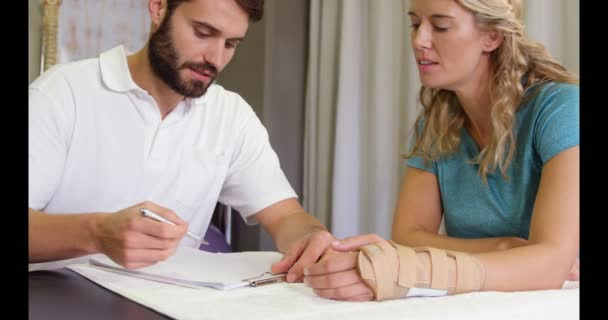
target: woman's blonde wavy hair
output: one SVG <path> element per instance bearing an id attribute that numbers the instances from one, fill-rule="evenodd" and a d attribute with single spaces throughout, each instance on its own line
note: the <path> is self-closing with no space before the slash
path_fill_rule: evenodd
<path id="1" fill-rule="evenodd" d="M 502 44 L 491 53 L 491 80 L 489 87 L 491 106 L 491 129 L 492 135 L 489 143 L 472 162 L 479 165 L 479 174 L 486 185 L 487 175 L 499 168 L 503 177 L 507 178 L 506 171 L 515 152 L 515 139 L 513 129 L 516 111 L 523 102 L 524 92 L 532 86 L 551 81 L 578 84 L 578 77 L 567 70 L 550 56 L 542 44 L 527 39 L 524 35 L 524 27 L 520 17 L 522 0 L 454 0 L 472 13 L 480 30 L 500 32 L 504 38 Z M 428 88 L 423 86 L 420 91 L 419 97 L 423 110 L 416 119 L 414 130 L 416 140 L 412 150 L 405 157 L 419 156 L 428 161 L 432 161 L 455 152 L 459 146 L 461 129 L 465 123 L 466 116 L 454 92 L 441 89 Z M 527 74 L 527 81 L 522 84 L 521 79 Z M 539 91 L 535 90 L 528 98 Z M 423 125 L 420 133 L 418 129 Z"/>

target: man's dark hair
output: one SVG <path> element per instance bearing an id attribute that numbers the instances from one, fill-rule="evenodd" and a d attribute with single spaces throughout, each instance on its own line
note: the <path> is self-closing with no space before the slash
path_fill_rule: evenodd
<path id="1" fill-rule="evenodd" d="M 262 19 L 263 13 L 264 0 L 235 0 L 240 7 L 247 12 L 248 15 L 251 22 L 256 22 Z M 189 1 L 190 0 L 167 0 L 167 17 L 171 16 L 173 12 L 181 3 Z"/>

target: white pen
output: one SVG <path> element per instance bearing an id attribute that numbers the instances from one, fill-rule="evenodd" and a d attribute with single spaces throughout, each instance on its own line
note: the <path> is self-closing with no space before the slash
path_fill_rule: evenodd
<path id="1" fill-rule="evenodd" d="M 172 225 L 176 225 L 175 223 L 147 209 L 141 207 L 140 212 L 141 212 L 143 216 L 162 222 L 167 223 Z M 209 243 L 205 240 L 189 231 L 188 230 L 186 236 L 203 244 L 208 245 Z"/>

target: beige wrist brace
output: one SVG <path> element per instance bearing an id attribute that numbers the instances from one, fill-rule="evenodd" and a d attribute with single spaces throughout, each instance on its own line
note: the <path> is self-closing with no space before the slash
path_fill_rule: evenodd
<path id="1" fill-rule="evenodd" d="M 467 253 L 451 251 L 428 247 L 411 248 L 388 241 L 361 247 L 358 257 L 358 269 L 365 283 L 374 291 L 375 299 L 379 301 L 415 296 L 442 296 L 482 290 L 485 279 L 485 268 L 480 262 Z"/>

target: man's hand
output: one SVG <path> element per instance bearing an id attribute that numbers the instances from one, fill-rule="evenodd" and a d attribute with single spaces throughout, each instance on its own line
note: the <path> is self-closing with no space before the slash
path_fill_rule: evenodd
<path id="1" fill-rule="evenodd" d="M 271 266 L 271 271 L 274 273 L 288 272 L 287 277 L 287 282 L 299 282 L 302 280 L 304 273 L 304 268 L 308 267 L 317 262 L 322 255 L 335 239 L 328 231 L 320 230 L 308 234 L 302 238 L 294 242 L 288 249 L 281 260 Z"/>
<path id="2" fill-rule="evenodd" d="M 372 300 L 374 296 L 372 291 L 363 281 L 359 274 L 357 267 L 358 251 L 344 252 L 338 252 L 328 249 L 328 251 L 319 262 L 305 269 L 304 284 L 313 289 L 316 294 L 324 298 L 349 301 L 365 301 Z"/>
<path id="3" fill-rule="evenodd" d="M 104 214 L 94 233 L 94 241 L 98 251 L 105 254 L 115 262 L 129 269 L 134 269 L 144 267 L 166 259 L 174 254 L 178 244 L 187 231 L 187 224 L 170 210 L 151 202 L 144 202 L 118 212 L 109 214 Z M 140 214 L 139 208 L 145 208 L 155 212 L 173 222 L 177 224 L 174 226 L 144 217 Z"/>
<path id="4" fill-rule="evenodd" d="M 343 252 L 348 251 L 357 250 L 361 247 L 370 244 L 374 244 L 383 241 L 387 241 L 379 236 L 375 234 L 366 234 L 364 235 L 355 236 L 346 238 L 340 241 L 336 241 L 332 244 L 332 248 L 337 251 L 341 251 Z"/>
<path id="5" fill-rule="evenodd" d="M 358 251 L 351 251 L 356 250 L 365 245 L 376 243 L 380 241 L 387 241 L 374 234 L 365 235 L 350 237 L 340 241 L 333 242 L 319 262 L 305 269 L 305 274 L 304 283 L 314 291 L 319 296 L 331 299 L 350 301 L 366 301 L 374 299 L 373 291 L 366 285 L 361 277 L 357 268 Z"/>

